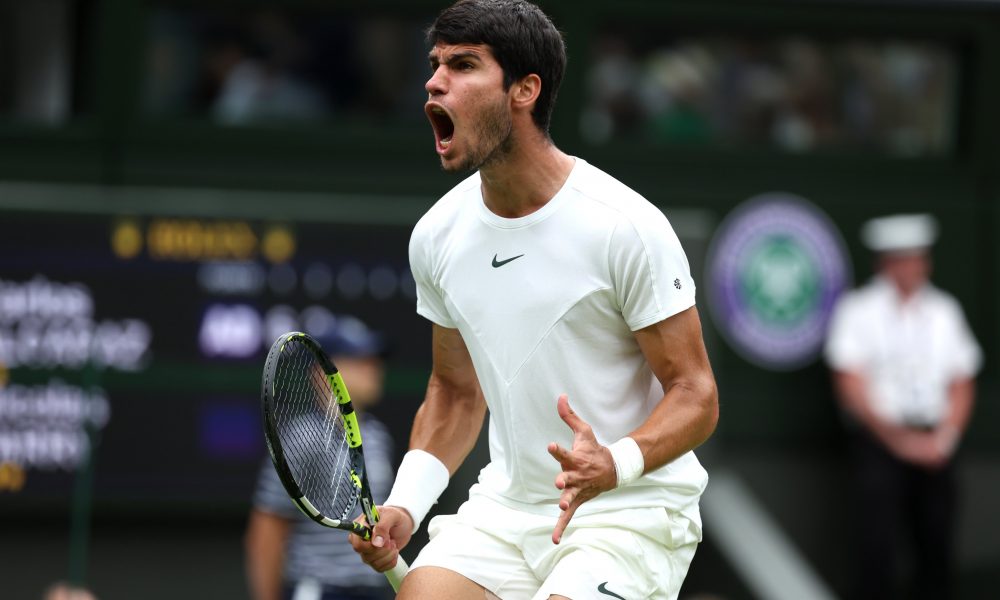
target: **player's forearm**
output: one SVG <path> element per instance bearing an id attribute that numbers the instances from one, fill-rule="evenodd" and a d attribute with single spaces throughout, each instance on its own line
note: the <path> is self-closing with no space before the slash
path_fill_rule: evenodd
<path id="1" fill-rule="evenodd" d="M 644 460 L 644 472 L 649 472 L 665 465 L 705 442 L 715 430 L 719 416 L 717 387 L 710 372 L 677 382 L 668 389 L 662 400 L 644 424 L 630 434 L 642 452 Z"/>
<path id="2" fill-rule="evenodd" d="M 444 464 L 453 475 L 471 451 L 477 441 L 486 410 L 485 401 L 477 383 L 467 382 L 463 385 L 456 385 L 433 373 L 428 384 L 426 397 L 415 418 L 410 441 L 410 449 L 420 449 L 432 454 Z"/>
<path id="3" fill-rule="evenodd" d="M 457 385 L 455 380 L 444 379 L 434 370 L 429 382 L 425 399 L 417 413 L 411 435 L 410 448 L 399 467 L 393 487 L 384 505 L 404 509 L 411 519 L 412 531 L 416 531 L 448 484 L 451 475 L 455 473 L 476 442 L 485 411 L 485 404 L 476 379 L 460 379 L 467 385 Z"/>
<path id="4" fill-rule="evenodd" d="M 450 476 L 456 471 L 475 444 L 485 412 L 485 403 L 469 352 L 458 330 L 434 325 L 432 329 L 432 371 L 424 401 L 417 413 L 411 434 L 410 447 L 399 468 L 394 485 L 385 504 L 404 509 L 410 514 L 414 532 L 447 486 Z"/>

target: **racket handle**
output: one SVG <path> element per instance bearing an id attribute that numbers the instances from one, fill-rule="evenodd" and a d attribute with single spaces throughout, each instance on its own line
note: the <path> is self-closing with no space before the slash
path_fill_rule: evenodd
<path id="1" fill-rule="evenodd" d="M 402 556 L 399 556 L 397 560 L 396 566 L 384 573 L 394 591 L 398 592 L 404 578 L 408 572 L 409 568 Z"/>

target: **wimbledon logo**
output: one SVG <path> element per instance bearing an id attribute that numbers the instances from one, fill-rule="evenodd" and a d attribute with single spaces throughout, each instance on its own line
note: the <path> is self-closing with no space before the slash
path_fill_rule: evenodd
<path id="1" fill-rule="evenodd" d="M 837 229 L 824 213 L 806 200 L 790 194 L 768 193 L 751 198 L 735 209 L 723 220 L 708 249 L 706 282 L 710 311 L 717 328 L 732 348 L 749 362 L 773 370 L 792 370 L 813 362 L 820 352 L 834 302 L 851 282 L 851 273 L 844 242 Z"/>

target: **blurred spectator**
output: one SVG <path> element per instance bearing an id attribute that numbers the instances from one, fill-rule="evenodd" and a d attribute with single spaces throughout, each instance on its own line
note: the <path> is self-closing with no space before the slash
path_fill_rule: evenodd
<path id="1" fill-rule="evenodd" d="M 635 92 L 638 82 L 638 67 L 630 53 L 629 45 L 623 40 L 615 36 L 603 36 L 595 44 L 593 61 L 587 74 L 587 90 L 591 105 L 584 110 L 581 119 L 581 129 L 584 137 L 594 143 L 604 143 L 617 134 L 634 126 L 641 116 Z"/>
<path id="2" fill-rule="evenodd" d="M 39 0 L 31 2 L 0 0 L 0 119 L 10 118 L 35 124 L 62 125 L 73 113 L 73 80 L 81 62 L 73 50 L 80 45 L 75 22 L 84 10 L 70 0 Z"/>
<path id="3" fill-rule="evenodd" d="M 228 124 L 294 119 L 315 119 L 327 112 L 322 95 L 302 78 L 296 75 L 295 70 L 303 61 L 305 47 L 300 35 L 281 13 L 263 11 L 254 15 L 246 31 L 232 31 L 227 35 L 221 35 L 208 48 L 206 67 L 212 80 L 216 81 L 217 93 L 212 103 L 212 113 L 218 121 Z"/>
<path id="4" fill-rule="evenodd" d="M 384 576 L 365 565 L 351 547 L 344 531 L 324 528 L 301 513 L 288 497 L 271 462 L 268 458 L 261 468 L 245 540 L 247 578 L 253 600 L 376 600 L 391 597 L 391 591 Z M 384 501 L 393 480 L 393 444 L 387 427 L 365 411 L 380 400 L 383 392 L 385 344 L 381 336 L 353 316 L 337 316 L 323 331 L 309 331 L 330 355 L 342 374 L 360 419 L 368 478 L 376 504 Z"/>
<path id="5" fill-rule="evenodd" d="M 929 215 L 899 215 L 872 220 L 862 230 L 864 243 L 877 254 L 877 274 L 869 284 L 844 296 L 835 308 L 826 349 L 827 362 L 832 369 L 836 395 L 852 427 L 852 448 L 858 474 L 856 517 L 848 521 L 858 546 L 860 577 L 854 598 L 948 598 L 952 596 L 953 537 L 956 512 L 956 481 L 954 454 L 971 415 L 974 399 L 974 377 L 981 364 L 980 350 L 954 297 L 930 284 L 931 261 L 929 249 L 936 237 L 936 223 Z M 913 541 L 914 569 L 910 587 L 899 597 L 897 544 L 901 539 Z"/>
<path id="6" fill-rule="evenodd" d="M 185 7 L 161 6 L 150 13 L 144 104 L 146 116 L 209 118 L 218 123 L 236 126 L 256 125 L 277 126 L 340 119 L 391 119 L 423 125 L 422 96 L 414 96 L 412 80 L 421 80 L 426 68 L 422 29 L 424 21 L 374 9 L 361 11 L 318 5 L 314 6 L 220 7 Z"/>

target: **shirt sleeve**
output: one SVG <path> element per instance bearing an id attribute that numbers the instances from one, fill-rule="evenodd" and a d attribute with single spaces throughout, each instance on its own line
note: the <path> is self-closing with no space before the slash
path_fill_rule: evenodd
<path id="1" fill-rule="evenodd" d="M 695 287 L 686 255 L 673 229 L 662 212 L 651 205 L 641 218 L 622 218 L 611 237 L 609 260 L 619 307 L 628 326 L 634 331 L 671 317 L 695 304 Z"/>
<path id="2" fill-rule="evenodd" d="M 447 312 L 443 291 L 435 282 L 433 275 L 433 265 L 430 258 L 431 254 L 431 245 L 421 221 L 414 229 L 410 239 L 409 252 L 410 268 L 416 285 L 417 297 L 417 313 L 435 323 L 448 328 L 455 328 L 456 325 Z"/>
<path id="3" fill-rule="evenodd" d="M 854 297 L 849 293 L 839 300 L 832 313 L 824 349 L 824 358 L 831 369 L 842 371 L 858 371 L 869 361 L 869 350 L 872 345 L 865 343 L 866 337 L 863 330 L 864 326 L 861 320 Z"/>
<path id="4" fill-rule="evenodd" d="M 950 355 L 951 363 L 950 376 L 955 379 L 973 378 L 981 368 L 982 360 L 982 352 L 966 320 L 963 312 L 956 299 L 951 304 L 951 317 L 953 322 L 954 336 L 954 347 Z"/>
<path id="5" fill-rule="evenodd" d="M 253 501 L 254 508 L 269 513 L 289 519 L 295 518 L 299 511 L 286 492 L 270 459 L 265 459 L 260 469 Z"/>

